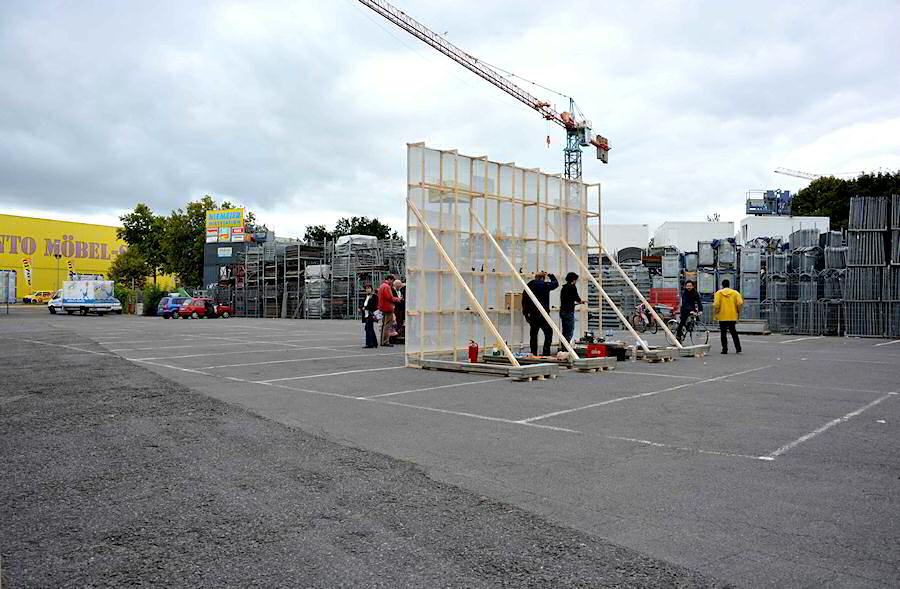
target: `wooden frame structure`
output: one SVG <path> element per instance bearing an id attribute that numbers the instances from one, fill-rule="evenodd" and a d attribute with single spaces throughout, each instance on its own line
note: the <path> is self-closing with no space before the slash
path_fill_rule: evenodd
<path id="1" fill-rule="evenodd" d="M 561 284 L 569 270 L 580 274 L 577 286 L 582 297 L 587 298 L 587 280 L 588 220 L 599 219 L 600 186 L 565 179 L 536 170 L 459 154 L 456 150 L 436 150 L 419 143 L 408 144 L 407 215 L 407 249 L 406 364 L 421 366 L 426 359 L 466 360 L 469 341 L 475 341 L 482 349 L 493 345 L 509 357 L 513 350 L 528 349 L 528 327 L 520 311 L 522 282 L 541 269 L 556 274 Z M 550 323 L 555 333 L 561 333 L 552 318 L 558 312 L 560 288 L 551 293 Z M 587 309 L 576 310 L 576 335 L 587 328 Z M 597 202 L 597 210 L 590 209 L 588 202 Z M 576 356 L 570 345 L 566 346 L 571 357 Z"/>

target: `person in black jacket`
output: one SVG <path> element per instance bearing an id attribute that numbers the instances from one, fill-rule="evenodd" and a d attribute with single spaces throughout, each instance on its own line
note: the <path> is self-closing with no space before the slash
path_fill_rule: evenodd
<path id="1" fill-rule="evenodd" d="M 372 285 L 366 284 L 365 289 L 366 297 L 362 309 L 362 320 L 365 326 L 366 348 L 378 348 L 378 340 L 375 332 L 374 325 L 376 321 L 375 314 L 378 307 L 378 297 L 373 292 Z"/>
<path id="2" fill-rule="evenodd" d="M 702 312 L 702 301 L 696 289 L 693 281 L 687 280 L 685 284 L 681 299 L 679 324 L 677 329 L 676 336 L 680 342 L 683 338 L 685 325 L 690 314 L 695 311 Z"/>
<path id="3" fill-rule="evenodd" d="M 523 291 L 522 300 L 522 308 L 523 314 L 530 325 L 530 346 L 532 355 L 537 355 L 538 332 L 543 331 L 544 337 L 542 356 L 551 356 L 552 329 L 531 300 L 527 293 Z M 533 293 L 544 309 L 549 312 L 550 304 L 550 292 L 559 286 L 556 276 L 540 271 L 535 274 L 535 278 L 526 284 Z M 546 281 L 549 276 L 550 281 Z"/>
<path id="4" fill-rule="evenodd" d="M 560 314 L 563 335 L 566 341 L 571 343 L 574 334 L 575 324 L 575 305 L 584 303 L 579 296 L 575 282 L 580 278 L 575 272 L 569 272 L 566 276 L 566 282 L 562 287 L 561 291 Z"/>

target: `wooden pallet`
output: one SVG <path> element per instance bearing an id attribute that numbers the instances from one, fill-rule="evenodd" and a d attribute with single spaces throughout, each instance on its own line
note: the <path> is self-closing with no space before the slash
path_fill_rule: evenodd
<path id="1" fill-rule="evenodd" d="M 509 364 L 492 363 L 479 363 L 459 362 L 440 360 L 425 360 L 419 361 L 420 368 L 428 370 L 437 370 L 468 373 L 490 374 L 510 378 L 515 381 L 524 381 L 552 379 L 557 377 L 559 368 L 557 364 L 549 363 L 540 363 L 523 365 L 519 367 L 515 367 Z"/>
<path id="2" fill-rule="evenodd" d="M 523 365 L 531 365 L 549 363 L 555 364 L 561 367 L 573 369 L 579 372 L 589 373 L 616 369 L 617 362 L 616 358 L 611 357 L 580 358 L 576 361 L 572 361 L 567 355 L 564 359 L 558 359 L 555 357 L 517 357 L 517 361 Z M 509 360 L 504 356 L 486 356 L 482 359 L 485 363 L 496 364 L 509 365 Z"/>
<path id="3" fill-rule="evenodd" d="M 710 352 L 710 344 L 701 344 L 697 345 L 684 346 L 678 349 L 678 355 L 681 357 L 690 357 L 701 358 Z"/>
<path id="4" fill-rule="evenodd" d="M 616 368 L 617 362 L 616 358 L 612 357 L 596 357 L 594 358 L 581 358 L 571 363 L 571 367 L 580 372 L 589 373 L 613 370 Z"/>
<path id="5" fill-rule="evenodd" d="M 672 348 L 666 348 L 652 349 L 645 353 L 641 348 L 637 348 L 636 353 L 636 358 L 652 363 L 663 362 L 670 362 L 674 361 L 674 353 Z"/>

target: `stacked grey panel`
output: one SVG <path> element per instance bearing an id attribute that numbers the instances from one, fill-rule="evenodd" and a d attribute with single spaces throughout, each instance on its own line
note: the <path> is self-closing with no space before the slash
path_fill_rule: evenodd
<path id="1" fill-rule="evenodd" d="M 699 256 L 697 252 L 686 252 L 684 255 L 684 270 L 688 272 L 696 272 L 698 268 L 699 262 Z"/>
<path id="2" fill-rule="evenodd" d="M 825 246 L 824 251 L 824 263 L 825 269 L 842 269 L 847 267 L 847 256 L 848 248 L 845 246 Z"/>
<path id="3" fill-rule="evenodd" d="M 890 200 L 886 197 L 854 197 L 850 198 L 849 230 L 858 230 L 887 231 L 889 222 L 889 204 Z"/>
<path id="4" fill-rule="evenodd" d="M 844 309 L 847 335 L 880 337 L 891 334 L 893 306 L 890 299 L 892 292 L 892 276 L 889 264 L 893 256 L 893 247 L 891 231 L 896 211 L 892 210 L 893 197 L 853 197 L 850 201 L 850 210 L 847 240 L 847 268 L 843 290 L 845 298 Z"/>
<path id="5" fill-rule="evenodd" d="M 716 251 L 713 247 L 712 242 L 705 241 L 707 242 L 698 242 L 698 267 L 711 267 L 716 265 Z"/>
<path id="6" fill-rule="evenodd" d="M 718 242 L 716 250 L 716 265 L 720 268 L 731 268 L 735 267 L 737 260 L 737 252 L 735 244 L 729 240 L 722 240 Z"/>
<path id="7" fill-rule="evenodd" d="M 873 231 L 850 231 L 848 234 L 848 243 L 847 266 L 857 266 L 884 265 L 886 260 L 884 236 L 883 232 Z"/>
<path id="8" fill-rule="evenodd" d="M 819 246 L 819 233 L 818 229 L 800 229 L 790 234 L 789 239 L 789 248 L 792 250 L 802 247 Z"/>
<path id="9" fill-rule="evenodd" d="M 677 279 L 679 277 L 681 269 L 680 264 L 680 256 L 677 254 L 666 254 L 662 256 L 661 264 L 662 268 L 662 276 L 665 278 L 673 278 Z"/>

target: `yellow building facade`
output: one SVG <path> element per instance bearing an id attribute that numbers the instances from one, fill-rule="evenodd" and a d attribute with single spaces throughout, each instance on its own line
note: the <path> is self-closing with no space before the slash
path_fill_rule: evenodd
<path id="1" fill-rule="evenodd" d="M 111 226 L 8 215 L 0 214 L 0 270 L 16 270 L 16 297 L 21 298 L 35 291 L 45 290 L 54 291 L 60 287 L 70 274 L 96 274 L 108 276 L 110 266 L 117 256 L 127 250 L 127 244 L 116 236 L 117 227 Z M 163 282 L 171 283 L 170 279 Z"/>

